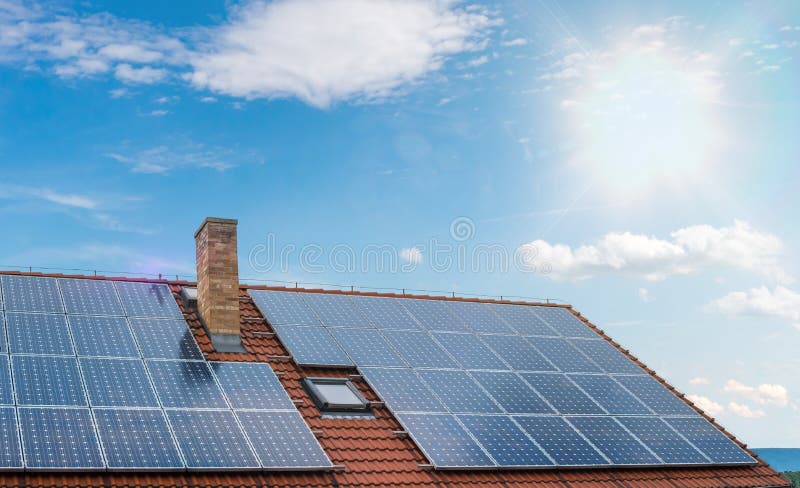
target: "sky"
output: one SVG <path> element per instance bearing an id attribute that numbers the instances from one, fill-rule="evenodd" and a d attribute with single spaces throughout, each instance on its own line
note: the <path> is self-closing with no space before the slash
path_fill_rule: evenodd
<path id="1" fill-rule="evenodd" d="M 105 274 L 194 276 L 194 232 L 206 216 L 238 218 L 240 274 L 243 281 L 318 283 L 334 286 L 434 291 L 438 294 L 546 298 L 568 303 L 649 365 L 745 442 L 754 447 L 800 447 L 800 232 L 795 211 L 800 207 L 800 2 L 613 2 L 394 0 L 310 0 L 169 2 L 59 1 L 36 3 L 0 0 L 0 266 L 5 269 L 47 268 L 97 270 Z"/>

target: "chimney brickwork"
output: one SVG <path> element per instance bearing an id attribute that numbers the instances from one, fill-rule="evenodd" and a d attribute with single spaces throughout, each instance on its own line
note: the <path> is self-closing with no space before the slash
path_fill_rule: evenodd
<path id="1" fill-rule="evenodd" d="M 234 335 L 238 337 L 240 333 L 239 290 L 237 243 L 237 220 L 214 218 L 208 217 L 195 234 L 196 243 L 197 285 L 198 296 L 197 301 L 199 312 L 210 334 Z"/>

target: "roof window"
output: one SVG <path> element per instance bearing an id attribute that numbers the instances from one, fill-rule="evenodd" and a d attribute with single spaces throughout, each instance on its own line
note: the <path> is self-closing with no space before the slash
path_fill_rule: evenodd
<path id="1" fill-rule="evenodd" d="M 371 409 L 368 401 L 348 379 L 344 378 L 304 378 L 303 385 L 317 407 L 322 413 L 354 415 L 371 415 Z"/>

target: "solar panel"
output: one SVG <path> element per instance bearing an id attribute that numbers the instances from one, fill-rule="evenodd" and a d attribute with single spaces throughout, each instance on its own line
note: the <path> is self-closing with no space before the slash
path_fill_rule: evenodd
<path id="1" fill-rule="evenodd" d="M 447 411 L 435 395 L 413 370 L 409 369 L 383 368 L 360 368 L 360 371 L 370 386 L 386 403 L 393 412 L 442 412 Z"/>
<path id="2" fill-rule="evenodd" d="M 554 365 L 560 370 L 564 372 L 600 372 L 600 368 L 588 359 L 566 340 L 559 338 L 530 337 L 526 339 Z"/>
<path id="3" fill-rule="evenodd" d="M 435 370 L 419 370 L 418 373 L 449 411 L 456 413 L 502 413 L 501 409 L 485 392 L 480 385 L 473 380 L 465 371 Z"/>
<path id="4" fill-rule="evenodd" d="M 25 463 L 27 469 L 103 469 L 104 464 L 89 408 L 18 408 L 18 411 Z"/>
<path id="5" fill-rule="evenodd" d="M 6 313 L 10 352 L 15 353 L 28 354 L 75 355 L 65 315 L 32 314 L 24 313 Z"/>
<path id="6" fill-rule="evenodd" d="M 317 326 L 322 325 L 320 321 L 302 299 L 299 293 L 295 292 L 283 292 L 260 290 L 249 290 L 249 294 L 258 308 L 271 325 L 313 325 Z"/>
<path id="7" fill-rule="evenodd" d="M 532 307 L 524 305 L 494 304 L 492 306 L 494 312 L 515 331 L 521 335 L 544 336 L 559 336 L 556 332 L 543 322 L 531 311 Z"/>
<path id="8" fill-rule="evenodd" d="M 676 415 L 698 415 L 697 412 L 668 390 L 660 383 L 656 379 L 649 375 L 641 375 L 637 376 L 615 376 L 615 379 L 652 410 L 657 414 Z"/>
<path id="9" fill-rule="evenodd" d="M 0 312 L 0 353 L 8 353 L 8 348 L 6 342 L 6 332 L 5 317 L 1 310 Z M 0 302 L 0 308 L 2 305 Z"/>
<path id="10" fill-rule="evenodd" d="M 8 355 L 0 355 L 0 405 L 14 405 L 14 401 L 11 378 L 11 373 Z"/>
<path id="11" fill-rule="evenodd" d="M 576 339 L 569 342 L 594 362 L 605 372 L 619 374 L 644 374 L 643 370 L 611 344 L 603 340 L 582 340 Z"/>
<path id="12" fill-rule="evenodd" d="M 437 343 L 433 339 L 431 335 L 425 332 L 413 331 L 385 331 L 384 335 L 410 366 L 417 368 L 458 368 L 457 364 L 449 354 Z"/>
<path id="13" fill-rule="evenodd" d="M 681 435 L 701 451 L 714 463 L 751 464 L 756 461 L 741 448 L 725 435 L 702 417 L 694 417 L 692 418 L 665 418 L 664 420 L 668 423 Z"/>
<path id="14" fill-rule="evenodd" d="M 615 464 L 622 465 L 653 465 L 662 463 L 650 451 L 611 417 L 572 417 L 568 419 L 574 426 Z"/>
<path id="15" fill-rule="evenodd" d="M 15 408 L 11 407 L 0 407 L 0 468 L 7 469 L 22 468 L 23 464 L 20 444 L 19 440 L 18 425 Z"/>
<path id="16" fill-rule="evenodd" d="M 473 334 L 451 333 L 432 333 L 437 342 L 442 345 L 459 364 L 465 369 L 484 370 L 510 370 L 509 366 L 502 361 L 490 348 L 483 343 Z"/>
<path id="17" fill-rule="evenodd" d="M 256 468 L 260 467 L 257 459 L 231 411 L 195 410 L 167 410 L 168 421 L 172 428 L 188 468 L 203 469 L 237 469 Z"/>
<path id="18" fill-rule="evenodd" d="M 524 373 L 520 375 L 559 413 L 564 414 L 604 414 L 603 410 L 563 374 Z"/>
<path id="19" fill-rule="evenodd" d="M 679 435 L 662 420 L 656 417 L 617 417 L 618 421 L 667 464 L 705 464 L 709 462 L 706 457 Z"/>
<path id="20" fill-rule="evenodd" d="M 453 415 L 443 414 L 399 414 L 398 419 L 409 432 L 413 439 L 427 457 L 439 468 L 461 468 L 494 466 L 495 464 L 456 419 Z"/>
<path id="21" fill-rule="evenodd" d="M 84 316 L 68 316 L 70 328 L 78 356 L 111 357 L 141 357 L 127 321 L 124 317 Z"/>
<path id="22" fill-rule="evenodd" d="M 303 293 L 303 298 L 306 303 L 325 326 L 359 327 L 372 328 L 371 324 L 347 295 L 308 293 Z"/>
<path id="23" fill-rule="evenodd" d="M 108 468 L 132 470 L 139 469 L 154 469 L 183 468 L 184 464 L 173 440 L 163 412 L 159 410 L 103 409 L 93 409 L 98 432 Z"/>
<path id="24" fill-rule="evenodd" d="M 139 319 L 130 319 L 131 328 L 144 357 L 154 359 L 203 359 L 203 355 L 198 346 L 194 337 L 185 320 Z"/>
<path id="25" fill-rule="evenodd" d="M 568 377 L 574 382 L 609 413 L 613 415 L 620 414 L 651 414 L 652 412 L 644 405 L 610 377 L 605 375 L 581 375 L 573 374 Z"/>
<path id="26" fill-rule="evenodd" d="M 126 313 L 129 317 L 152 318 L 184 318 L 167 284 L 131 282 L 124 282 L 116 281 L 115 285 Z"/>
<path id="27" fill-rule="evenodd" d="M 86 406 L 87 402 L 80 377 L 76 358 L 45 356 L 12 356 L 12 368 L 16 397 L 18 405 Z"/>
<path id="28" fill-rule="evenodd" d="M 466 332 L 467 329 L 464 323 L 450 309 L 446 301 L 440 300 L 410 299 L 405 299 L 402 303 L 409 312 L 425 329 L 433 331 L 445 331 Z"/>
<path id="29" fill-rule="evenodd" d="M 500 334 L 511 334 L 515 332 L 493 311 L 492 305 L 484 303 L 472 302 L 463 302 L 449 301 L 448 305 L 460 322 L 465 324 L 471 330 L 477 333 Z"/>
<path id="30" fill-rule="evenodd" d="M 159 407 L 158 401 L 149 380 L 142 359 L 118 359 L 80 358 L 79 362 L 88 393 L 90 404 L 94 407 Z"/>
<path id="31" fill-rule="evenodd" d="M 560 335 L 566 337 L 598 339 L 600 337 L 584 323 L 568 310 L 561 307 L 549 307 L 533 306 L 532 309 L 534 314 Z"/>
<path id="32" fill-rule="evenodd" d="M 113 283 L 108 281 L 77 279 L 58 279 L 59 285 L 67 314 L 119 316 L 124 314 L 122 307 Z"/>
<path id="33" fill-rule="evenodd" d="M 508 364 L 514 369 L 520 371 L 556 371 L 556 368 L 528 343 L 518 336 L 496 335 L 485 335 L 480 338 L 492 349 Z"/>
<path id="34" fill-rule="evenodd" d="M 495 461 L 500 467 L 517 467 L 526 466 L 530 467 L 547 466 L 552 466 L 553 462 L 547 456 L 509 416 L 465 415 L 461 415 L 457 417 L 470 433 Z"/>
<path id="35" fill-rule="evenodd" d="M 51 278 L 9 275 L 4 275 L 0 278 L 2 282 L 2 289 L 6 311 L 38 312 L 49 313 L 64 313 L 64 308 L 58 288 L 56 280 Z"/>
<path id="36" fill-rule="evenodd" d="M 260 363 L 212 362 L 211 367 L 228 400 L 233 408 L 254 409 L 295 409 L 294 405 L 269 364 Z"/>
<path id="37" fill-rule="evenodd" d="M 262 466 L 266 468 L 275 468 L 298 467 L 307 468 L 320 467 L 325 468 L 333 466 L 306 423 L 297 411 L 283 412 L 272 412 L 238 411 L 236 414 L 247 436 L 251 441 Z"/>
<path id="38" fill-rule="evenodd" d="M 228 405 L 209 367 L 207 362 L 147 360 L 147 368 L 152 378 L 159 399 L 162 405 L 167 408 L 227 408 Z"/>
<path id="39" fill-rule="evenodd" d="M 355 363 L 361 366 L 387 366 L 404 367 L 406 364 L 383 337 L 380 332 L 374 329 L 354 329 L 336 328 L 329 330 L 331 334 Z"/>
<path id="40" fill-rule="evenodd" d="M 609 464 L 607 460 L 582 436 L 562 417 L 532 417 L 514 416 L 514 420 L 521 426 L 538 445 L 542 447 L 559 466 L 600 466 Z"/>
<path id="41" fill-rule="evenodd" d="M 501 407 L 508 413 L 522 413 L 531 414 L 554 413 L 544 400 L 525 382 L 515 373 L 507 372 L 471 372 L 470 374 L 483 386 Z"/>
<path id="42" fill-rule="evenodd" d="M 353 296 L 354 303 L 357 305 L 374 326 L 380 329 L 403 330 L 421 330 L 421 326 L 418 324 L 401 303 L 400 299 L 381 297 Z"/>
<path id="43" fill-rule="evenodd" d="M 281 341 L 286 347 L 297 363 L 303 365 L 332 366 L 353 366 L 352 362 L 330 334 L 326 328 L 322 327 L 273 326 Z"/>

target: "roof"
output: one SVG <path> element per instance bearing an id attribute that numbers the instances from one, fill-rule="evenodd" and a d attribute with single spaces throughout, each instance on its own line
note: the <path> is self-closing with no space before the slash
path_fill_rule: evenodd
<path id="1" fill-rule="evenodd" d="M 353 369 L 300 367 L 287 358 L 288 353 L 275 335 L 267 334 L 272 329 L 248 295 L 248 289 L 290 290 L 301 292 L 336 293 L 377 296 L 408 297 L 403 295 L 349 292 L 240 285 L 240 321 L 245 354 L 215 352 L 208 336 L 195 313 L 185 308 L 179 295 L 183 287 L 196 285 L 190 282 L 133 279 L 122 277 L 97 277 L 14 273 L 23 275 L 167 283 L 207 360 L 257 362 L 269 363 L 292 399 L 299 400 L 298 409 L 312 430 L 318 433 L 318 440 L 333 463 L 343 468 L 327 472 L 205 472 L 137 473 L 114 472 L 98 473 L 58 473 L 24 472 L 0 473 L 0 483 L 4 486 L 103 486 L 230 487 L 259 486 L 284 487 L 369 487 L 388 486 L 449 487 L 467 486 L 510 487 L 538 484 L 556 487 L 727 487 L 791 487 L 790 483 L 748 449 L 749 454 L 759 460 L 759 465 L 750 466 L 572 469 L 473 471 L 437 471 L 426 467 L 427 461 L 420 450 L 408 437 L 396 434 L 402 427 L 387 408 L 379 404 L 374 407 L 375 419 L 322 417 L 299 381 L 305 377 L 347 376 Z M 569 306 L 545 304 L 536 304 L 565 307 L 658 380 L 673 390 L 665 381 Z M 362 381 L 355 384 L 368 400 L 379 401 L 378 396 Z M 723 428 L 692 405 L 700 413 L 733 439 Z M 469 300 L 483 302 L 512 303 L 516 302 L 485 300 Z M 746 449 L 745 444 L 733 440 Z"/>

